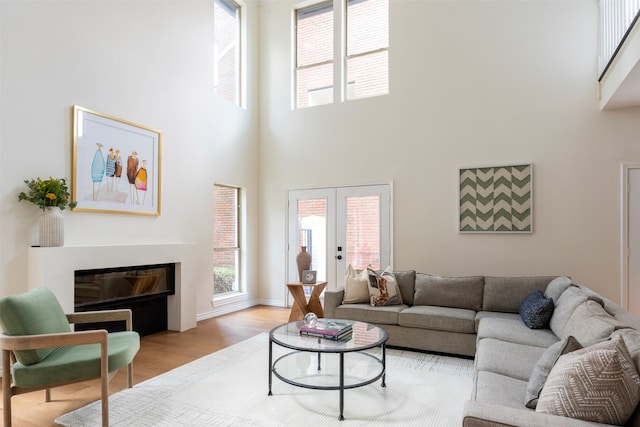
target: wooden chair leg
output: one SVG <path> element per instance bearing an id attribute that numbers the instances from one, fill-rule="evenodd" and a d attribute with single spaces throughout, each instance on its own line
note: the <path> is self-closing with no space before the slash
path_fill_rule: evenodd
<path id="1" fill-rule="evenodd" d="M 108 354 L 107 345 L 106 341 L 101 344 L 101 376 L 102 412 L 102 427 L 109 427 L 109 407 L 108 403 L 109 395 L 109 389 Z"/>
<path id="2" fill-rule="evenodd" d="M 46 390 L 45 388 L 45 402 L 50 402 L 51 400 L 51 391 L 48 387 Z"/>
<path id="3" fill-rule="evenodd" d="M 127 365 L 127 378 L 128 388 L 132 388 L 133 386 L 133 362 L 132 362 Z"/>
<path id="4" fill-rule="evenodd" d="M 2 380 L 3 408 L 3 423 L 5 427 L 11 427 L 11 421 L 12 417 L 11 412 L 11 397 L 12 393 L 11 386 L 11 375 L 10 356 L 8 351 L 2 351 L 2 367 L 3 371 Z"/>
<path id="5" fill-rule="evenodd" d="M 109 397 L 108 384 L 108 378 L 106 375 L 102 377 L 102 397 L 101 401 L 102 405 L 101 407 L 102 413 L 102 427 L 109 427 L 109 416 L 108 401 Z"/>

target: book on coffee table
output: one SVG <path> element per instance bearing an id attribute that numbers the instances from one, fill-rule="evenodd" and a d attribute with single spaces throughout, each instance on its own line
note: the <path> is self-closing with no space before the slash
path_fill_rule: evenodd
<path id="1" fill-rule="evenodd" d="M 344 320 L 318 319 L 317 324 L 313 326 L 301 325 L 299 328 L 301 334 L 339 340 L 343 338 L 352 332 L 353 321 Z"/>

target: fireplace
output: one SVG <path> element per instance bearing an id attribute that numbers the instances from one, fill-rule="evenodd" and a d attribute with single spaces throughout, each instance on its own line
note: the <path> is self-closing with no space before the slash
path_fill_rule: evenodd
<path id="1" fill-rule="evenodd" d="M 167 295 L 175 295 L 175 263 L 83 270 L 76 270 L 74 274 L 74 308 L 76 312 L 127 308 L 132 310 L 133 324 L 133 329 L 143 336 L 167 330 Z M 105 328 L 111 331 L 124 330 L 124 322 L 115 324 L 96 324 L 76 325 L 76 330 L 86 330 L 98 327 Z"/>
<path id="2" fill-rule="evenodd" d="M 195 244 L 188 243 L 155 243 L 148 244 L 98 245 L 94 246 L 30 247 L 28 251 L 28 290 L 41 286 L 49 288 L 56 296 L 65 312 L 70 313 L 76 311 L 74 282 L 76 271 L 115 269 L 125 266 L 144 266 L 166 264 L 173 264 L 175 268 L 175 289 L 166 293 L 161 299 L 166 300 L 167 310 L 168 329 L 172 331 L 184 331 L 196 327 L 196 297 L 194 288 L 186 284 L 196 282 L 195 272 L 197 271 L 194 260 L 199 259 Z M 155 308 L 150 308 L 146 310 L 157 315 Z"/>

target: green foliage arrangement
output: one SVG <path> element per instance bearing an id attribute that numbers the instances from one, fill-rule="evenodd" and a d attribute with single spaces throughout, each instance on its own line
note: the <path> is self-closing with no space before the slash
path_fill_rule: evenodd
<path id="1" fill-rule="evenodd" d="M 70 199 L 70 194 L 68 190 L 67 182 L 65 178 L 55 179 L 51 177 L 47 180 L 43 180 L 38 177 L 37 179 L 27 180 L 23 180 L 29 189 L 28 193 L 20 192 L 18 196 L 19 201 L 25 200 L 34 204 L 44 211 L 49 208 L 56 207 L 63 211 L 67 206 L 73 208 L 78 204 Z"/>

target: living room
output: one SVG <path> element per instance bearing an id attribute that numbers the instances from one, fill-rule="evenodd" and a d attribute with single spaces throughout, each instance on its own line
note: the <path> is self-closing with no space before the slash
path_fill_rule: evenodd
<path id="1" fill-rule="evenodd" d="M 213 96 L 211 2 L 7 2 L 2 3 L 2 226 L 2 295 L 26 291 L 29 245 L 37 245 L 38 210 L 16 200 L 26 178 L 71 176 L 72 105 L 78 105 L 162 130 L 162 215 L 155 217 L 65 211 L 65 246 L 84 246 L 187 243 L 194 248 L 187 275 L 198 319 L 213 315 L 211 274 L 214 182 L 242 187 L 245 206 L 243 275 L 246 298 L 237 306 L 284 305 L 286 190 L 393 182 L 394 269 L 409 268 L 446 275 L 489 274 L 502 275 L 567 274 L 613 300 L 620 300 L 621 163 L 640 161 L 638 108 L 600 111 L 597 96 L 597 2 L 465 2 L 397 1 L 390 6 L 390 95 L 297 110 L 290 106 L 290 50 L 290 11 L 295 2 L 248 3 L 246 108 L 238 108 Z M 457 175 L 459 168 L 518 163 L 534 163 L 534 233 L 521 235 L 468 235 L 457 233 Z"/>
<path id="2" fill-rule="evenodd" d="M 387 183 L 393 182 L 393 268 L 399 270 L 409 269 L 450 276 L 483 274 L 500 276 L 567 275 L 614 301 L 621 302 L 622 224 L 621 165 L 640 163 L 640 111 L 638 107 L 601 111 L 598 96 L 598 1 L 464 1 L 390 0 L 390 87 L 388 95 L 303 109 L 291 109 L 291 10 L 298 1 L 247 1 L 245 108 L 239 108 L 213 95 L 213 1 L 14 1 L 0 2 L 1 75 L 0 206 L 1 261 L 0 296 L 12 295 L 28 289 L 30 246 L 38 244 L 38 209 L 16 200 L 25 179 L 72 176 L 72 106 L 76 105 L 162 130 L 162 203 L 160 216 L 64 211 L 65 247 L 78 248 L 179 245 L 188 247 L 183 277 L 185 329 L 202 319 L 260 304 L 281 307 L 285 305 L 287 276 L 286 241 L 287 190 Z M 460 234 L 457 229 L 459 168 L 520 163 L 534 164 L 533 232 L 529 234 Z M 242 296 L 226 303 L 212 301 L 213 184 L 217 183 L 241 187 L 245 209 Z"/>

